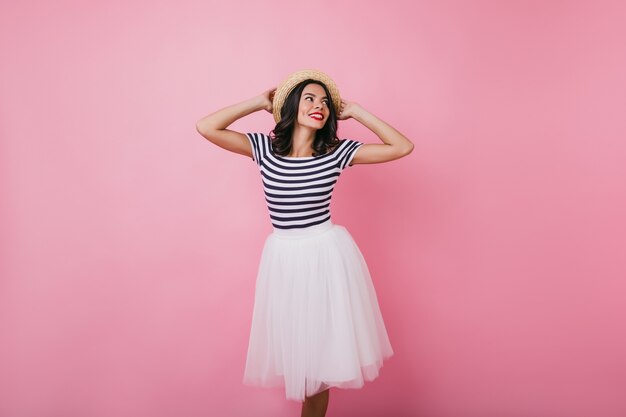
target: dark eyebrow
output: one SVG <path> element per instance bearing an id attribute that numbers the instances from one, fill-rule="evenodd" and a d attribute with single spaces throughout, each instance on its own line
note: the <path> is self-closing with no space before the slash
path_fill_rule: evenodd
<path id="1" fill-rule="evenodd" d="M 312 95 L 314 98 L 316 95 L 312 93 L 306 93 L 303 95 L 307 96 L 305 95 Z M 322 98 L 328 98 L 327 96 L 323 96 Z"/>

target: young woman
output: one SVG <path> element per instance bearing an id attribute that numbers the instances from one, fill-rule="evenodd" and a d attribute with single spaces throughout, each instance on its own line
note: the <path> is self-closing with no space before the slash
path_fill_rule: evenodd
<path id="1" fill-rule="evenodd" d="M 244 381 L 247 385 L 284 386 L 287 399 L 303 401 L 302 416 L 324 416 L 328 405 L 329 387 L 358 388 L 377 377 L 384 360 L 393 354 L 367 265 L 357 245 L 345 227 L 332 223 L 330 209 L 332 191 L 341 171 L 354 164 L 381 163 L 401 158 L 412 151 L 413 145 L 406 137 L 356 103 L 342 100 L 334 81 L 320 70 L 302 70 L 289 75 L 280 85 L 246 101 L 219 110 L 198 121 L 197 130 L 201 135 L 221 148 L 253 158 L 260 172 L 273 231 L 266 239 L 259 264 Z M 270 135 L 262 133 L 240 133 L 226 128 L 236 120 L 261 108 L 273 114 L 276 124 Z M 367 144 L 354 140 L 337 138 L 337 120 L 345 120 L 353 117 L 381 138 L 382 144 Z"/>

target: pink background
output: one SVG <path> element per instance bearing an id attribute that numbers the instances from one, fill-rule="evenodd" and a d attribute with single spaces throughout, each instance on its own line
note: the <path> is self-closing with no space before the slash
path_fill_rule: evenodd
<path id="1" fill-rule="evenodd" d="M 0 416 L 14 417 L 299 416 L 299 403 L 285 401 L 283 390 L 242 386 L 257 267 L 264 239 L 271 229 L 258 172 L 252 159 L 220 149 L 197 134 L 194 123 L 204 115 L 261 93 L 298 68 L 319 68 L 334 77 L 345 99 L 356 101 L 409 137 L 416 146 L 411 156 L 385 164 L 352 166 L 339 180 L 332 205 L 333 221 L 349 228 L 369 263 L 395 354 L 383 367 L 379 378 L 359 390 L 332 390 L 328 416 L 545 417 L 626 416 L 626 256 L 626 105 L 625 12 L 620 1 L 351 1 L 299 2 L 208 1 L 4 2 L 0 8 L 1 79 L 0 112 L 1 243 L 0 320 Z M 230 125 L 239 132 L 272 130 L 271 114 L 261 111 Z M 354 120 L 340 122 L 339 136 L 376 144 L 378 138 Z"/>

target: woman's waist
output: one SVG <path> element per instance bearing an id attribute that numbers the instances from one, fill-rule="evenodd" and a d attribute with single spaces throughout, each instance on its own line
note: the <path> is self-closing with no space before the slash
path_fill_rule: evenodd
<path id="1" fill-rule="evenodd" d="M 328 219 L 320 223 L 304 227 L 294 226 L 286 228 L 276 227 L 278 226 L 274 225 L 273 234 L 279 237 L 298 237 L 315 235 L 326 231 L 332 228 L 334 224 L 329 217 Z"/>

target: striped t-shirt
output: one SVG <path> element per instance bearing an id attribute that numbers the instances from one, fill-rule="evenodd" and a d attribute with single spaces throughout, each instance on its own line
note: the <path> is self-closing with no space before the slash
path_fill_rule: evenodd
<path id="1" fill-rule="evenodd" d="M 343 169 L 349 166 L 356 150 L 364 143 L 346 138 L 332 151 L 323 155 L 314 157 L 290 157 L 280 156 L 273 153 L 271 138 L 267 135 L 262 133 L 245 133 L 251 144 L 253 154 L 252 158 L 256 163 L 261 173 L 266 202 L 269 210 L 271 222 L 274 228 L 283 229 L 304 228 L 322 223 L 331 217 L 330 209 L 331 195 L 338 178 Z"/>

